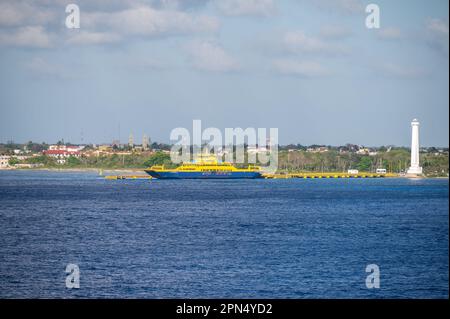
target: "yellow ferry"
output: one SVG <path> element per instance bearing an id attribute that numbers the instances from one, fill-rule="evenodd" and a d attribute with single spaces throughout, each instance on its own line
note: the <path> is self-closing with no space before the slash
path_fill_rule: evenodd
<path id="1" fill-rule="evenodd" d="M 160 179 L 253 179 L 262 177 L 259 166 L 250 165 L 246 168 L 242 169 L 234 167 L 230 162 L 219 162 L 215 156 L 209 154 L 207 155 L 201 154 L 192 162 L 185 163 L 174 169 L 168 169 L 161 165 L 157 165 L 145 170 L 146 173 L 155 178 Z"/>

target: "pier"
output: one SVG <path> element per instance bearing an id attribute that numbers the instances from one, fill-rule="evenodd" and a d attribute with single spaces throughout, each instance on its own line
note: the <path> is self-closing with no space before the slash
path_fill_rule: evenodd
<path id="1" fill-rule="evenodd" d="M 316 173 L 314 172 L 307 172 L 303 173 L 292 173 L 280 174 L 282 173 L 274 174 L 263 174 L 263 177 L 267 179 L 282 179 L 295 178 L 312 179 L 333 178 L 380 178 L 397 177 L 400 175 L 391 173 L 380 174 L 374 173 L 367 173 L 363 172 L 354 174 L 331 172 Z"/>
<path id="2" fill-rule="evenodd" d="M 148 180 L 152 179 L 152 177 L 148 175 L 147 176 L 145 175 L 109 175 L 104 177 L 106 178 L 104 179 L 113 180 L 124 180 L 135 179 L 133 180 L 140 179 L 144 179 Z"/>

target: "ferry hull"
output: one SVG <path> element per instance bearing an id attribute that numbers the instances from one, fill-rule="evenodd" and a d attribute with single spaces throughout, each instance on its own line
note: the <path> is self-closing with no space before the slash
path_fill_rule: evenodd
<path id="1" fill-rule="evenodd" d="M 252 179 L 261 178 L 262 176 L 260 172 L 160 172 L 152 170 L 145 170 L 146 173 L 155 178 L 160 179 Z"/>

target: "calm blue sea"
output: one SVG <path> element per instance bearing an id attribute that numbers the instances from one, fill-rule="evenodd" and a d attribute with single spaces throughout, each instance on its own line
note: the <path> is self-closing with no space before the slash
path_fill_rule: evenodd
<path id="1" fill-rule="evenodd" d="M 78 297 L 123 298 L 204 298 L 445 298 L 449 297 L 449 214 L 449 180 L 365 179 L 191 181 L 135 180 L 109 181 L 91 173 L 67 173 L 36 171 L 2 172 L 0 176 L 0 297 L 74 298 Z M 67 289 L 65 268 L 71 262 L 80 267 L 80 289 Z M 378 264 L 380 271 L 380 289 L 366 289 L 367 264 Z"/>

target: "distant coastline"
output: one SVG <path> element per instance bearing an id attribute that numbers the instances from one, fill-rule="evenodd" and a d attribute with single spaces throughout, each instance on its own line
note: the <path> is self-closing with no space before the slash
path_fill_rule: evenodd
<path id="1" fill-rule="evenodd" d="M 179 166 L 171 161 L 171 145 L 154 143 L 146 145 L 125 145 L 121 144 L 105 145 L 77 145 L 60 143 L 53 145 L 30 142 L 26 144 L 0 144 L 0 169 L 39 170 L 75 172 L 80 171 L 99 172 L 104 171 L 140 174 L 145 169 L 154 165 L 163 165 L 168 168 L 174 168 Z M 403 147 L 388 146 L 372 147 L 350 144 L 342 146 L 308 145 L 278 145 L 278 173 L 341 173 L 351 171 L 357 171 L 367 173 L 373 173 L 382 168 L 386 173 L 403 175 L 407 171 L 410 165 L 410 149 Z M 425 147 L 420 149 L 420 161 L 425 177 L 448 177 L 449 169 L 449 155 L 448 148 Z M 246 145 L 244 158 L 248 159 L 249 155 L 267 154 L 268 150 L 263 147 Z M 225 160 L 226 154 L 221 150 L 217 155 L 218 159 Z M 251 163 L 244 162 L 236 165 L 239 169 Z"/>
<path id="2" fill-rule="evenodd" d="M 37 167 L 35 168 L 8 168 L 0 169 L 0 173 L 2 171 L 37 171 L 60 172 L 84 172 L 103 173 L 103 175 L 108 172 L 121 173 L 137 173 L 141 172 L 145 175 L 144 169 L 139 168 L 133 169 L 129 168 L 125 169 L 116 168 L 118 169 L 104 168 L 68 168 L 60 167 L 62 168 L 46 167 Z"/>

